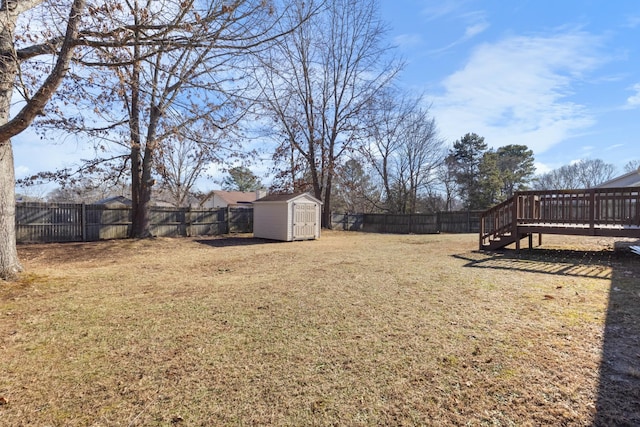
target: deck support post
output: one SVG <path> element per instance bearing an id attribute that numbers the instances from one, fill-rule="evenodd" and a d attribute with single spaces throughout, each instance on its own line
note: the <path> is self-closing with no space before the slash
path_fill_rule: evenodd
<path id="1" fill-rule="evenodd" d="M 483 237 L 485 233 L 485 218 L 482 214 L 480 217 L 479 232 L 479 250 L 483 250 Z M 440 217 L 439 212 L 438 214 L 438 222 Z M 440 227 L 438 227 L 438 230 L 440 230 Z"/>
<path id="2" fill-rule="evenodd" d="M 520 198 L 519 192 L 516 192 L 513 197 L 514 197 L 511 222 L 512 224 L 512 236 L 514 237 L 516 245 L 516 252 L 520 252 L 520 237 L 518 229 L 518 218 Z"/>
<path id="3" fill-rule="evenodd" d="M 590 188 L 589 193 L 589 225 L 590 233 L 591 235 L 595 235 L 595 213 L 596 209 L 595 196 L 595 190 Z"/>

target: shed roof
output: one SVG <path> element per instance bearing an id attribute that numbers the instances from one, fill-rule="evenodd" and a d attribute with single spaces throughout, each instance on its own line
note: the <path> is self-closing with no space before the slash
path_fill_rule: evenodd
<path id="1" fill-rule="evenodd" d="M 640 167 L 638 169 L 612 179 L 595 187 L 596 188 L 606 188 L 629 187 L 636 187 L 640 186 Z"/>
<path id="2" fill-rule="evenodd" d="M 268 195 L 255 201 L 255 203 L 266 202 L 287 202 L 294 199 L 304 196 L 308 197 L 319 203 L 323 203 L 307 192 L 304 192 L 302 193 L 278 194 L 274 194 Z"/>

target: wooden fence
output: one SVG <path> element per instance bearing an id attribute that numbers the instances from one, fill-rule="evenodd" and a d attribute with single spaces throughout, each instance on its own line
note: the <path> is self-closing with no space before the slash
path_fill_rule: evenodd
<path id="1" fill-rule="evenodd" d="M 127 238 L 130 232 L 132 211 L 130 207 L 108 207 L 101 205 L 50 203 L 17 203 L 16 208 L 16 242 L 67 242 Z M 217 235 L 240 232 L 253 232 L 253 208 L 228 208 L 204 209 L 153 207 L 150 215 L 152 235 L 170 237 L 206 235 Z"/>
<path id="2" fill-rule="evenodd" d="M 16 239 L 18 243 L 35 242 L 72 242 L 127 238 L 131 228 L 131 207 L 109 207 L 102 205 L 54 203 L 17 203 L 16 208 Z M 479 233 L 479 219 L 481 212 L 441 212 L 434 214 L 397 215 L 387 214 L 332 214 L 332 229 L 380 233 L 425 234 L 442 232 L 455 233 Z M 253 208 L 225 208 L 205 209 L 152 207 L 151 212 L 151 231 L 153 235 L 164 237 L 178 237 L 208 235 L 221 235 L 231 233 L 251 233 L 253 229 Z"/>
<path id="3" fill-rule="evenodd" d="M 442 212 L 427 214 L 332 214 L 332 229 L 378 233 L 417 234 L 426 234 L 443 232 L 450 233 L 475 233 L 479 232 L 480 217 L 483 211 L 463 211 L 459 212 Z"/>

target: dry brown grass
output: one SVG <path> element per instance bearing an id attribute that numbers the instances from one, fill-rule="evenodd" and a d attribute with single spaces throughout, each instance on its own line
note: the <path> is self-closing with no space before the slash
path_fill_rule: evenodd
<path id="1" fill-rule="evenodd" d="M 600 420 L 633 420 L 637 414 L 617 402 L 619 387 L 608 388 L 600 367 L 611 286 L 626 301 L 640 301 L 639 260 L 610 250 L 611 241 L 547 236 L 544 249 L 518 255 L 476 253 L 477 235 L 383 235 L 326 231 L 318 242 L 269 243 L 242 236 L 230 238 L 170 239 L 20 246 L 20 253 L 27 272 L 18 283 L 0 284 L 0 424 L 7 425 L 429 425 L 589 425 Z M 640 386 L 640 377 L 629 361 L 614 372 L 627 385 Z M 623 306 L 635 322 L 639 317 L 632 304 Z"/>

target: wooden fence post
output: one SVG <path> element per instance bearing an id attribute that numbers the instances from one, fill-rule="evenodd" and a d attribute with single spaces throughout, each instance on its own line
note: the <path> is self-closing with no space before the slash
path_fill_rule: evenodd
<path id="1" fill-rule="evenodd" d="M 86 207 L 85 203 L 82 203 L 81 206 L 81 225 L 80 223 L 82 240 L 84 242 L 88 241 L 87 240 L 87 222 L 86 211 Z"/>
<path id="2" fill-rule="evenodd" d="M 192 232 L 191 227 L 192 221 L 191 206 L 189 205 L 186 209 L 184 217 L 185 221 L 185 231 L 186 237 L 190 237 Z"/>
<path id="3" fill-rule="evenodd" d="M 596 208 L 595 197 L 595 189 L 590 189 L 589 192 L 589 203 L 590 207 L 589 214 L 589 224 L 590 232 L 591 234 L 595 234 L 595 212 Z"/>

